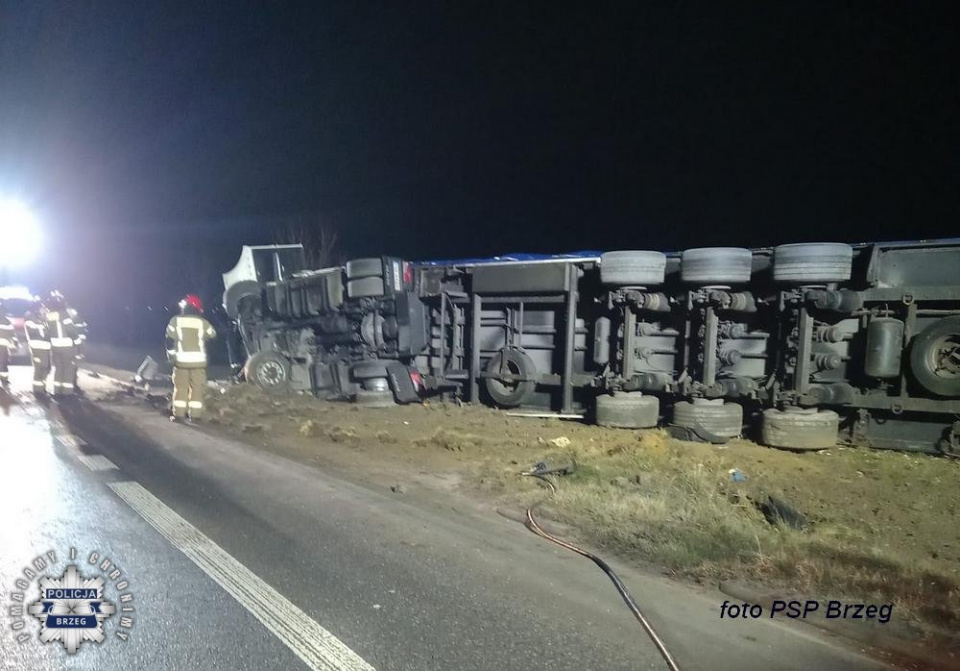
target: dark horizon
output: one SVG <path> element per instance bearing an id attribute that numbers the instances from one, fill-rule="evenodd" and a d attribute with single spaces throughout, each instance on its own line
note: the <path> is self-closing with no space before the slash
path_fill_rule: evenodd
<path id="1" fill-rule="evenodd" d="M 950 237 L 960 202 L 956 149 L 960 135 L 958 29 L 949 4 L 871 5 L 869 10 L 791 2 L 734 11 L 712 3 L 663 6 L 443 5 L 416 3 L 397 8 L 358 3 L 211 4 L 163 3 L 139 7 L 108 1 L 91 10 L 68 3 L 36 2 L 0 8 L 0 192 L 24 197 L 41 212 L 47 235 L 46 257 L 21 277 L 39 290 L 57 286 L 94 312 L 121 304 L 169 302 L 229 268 L 243 243 L 271 242 L 270 221 L 324 221 L 338 230 L 344 252 L 354 256 L 389 254 L 415 259 L 470 257 L 520 251 L 547 252 L 724 245 L 754 247 L 813 240 L 859 241 Z"/>

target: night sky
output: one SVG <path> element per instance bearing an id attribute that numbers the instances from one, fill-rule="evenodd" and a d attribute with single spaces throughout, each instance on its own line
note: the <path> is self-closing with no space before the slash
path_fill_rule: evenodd
<path id="1" fill-rule="evenodd" d="M 242 242 L 269 242 L 275 222 L 323 220 L 339 230 L 345 254 L 353 256 L 387 253 L 416 259 L 530 251 L 635 248 L 673 249 L 709 245 L 757 246 L 804 240 L 882 240 L 959 235 L 960 191 L 960 30 L 948 3 L 683 2 L 610 5 L 515 2 L 442 3 L 292 2 L 60 2 L 0 0 L 0 192 L 27 198 L 42 214 L 48 237 L 43 261 L 22 277 L 39 290 L 57 285 L 94 313 L 119 303 L 171 302 L 198 283 L 213 301 L 211 284 L 233 263 Z"/>

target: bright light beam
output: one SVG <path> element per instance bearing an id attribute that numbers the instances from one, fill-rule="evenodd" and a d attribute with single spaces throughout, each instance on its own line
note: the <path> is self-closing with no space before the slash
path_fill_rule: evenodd
<path id="1" fill-rule="evenodd" d="M 22 202 L 14 199 L 0 199 L 0 269 L 20 267 L 30 264 L 38 254 L 41 244 L 41 238 L 39 222 L 34 212 Z"/>

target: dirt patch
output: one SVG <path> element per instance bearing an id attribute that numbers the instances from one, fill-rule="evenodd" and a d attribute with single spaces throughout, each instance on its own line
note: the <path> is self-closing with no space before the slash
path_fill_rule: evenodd
<path id="1" fill-rule="evenodd" d="M 431 436 L 424 438 L 418 438 L 413 440 L 414 444 L 422 447 L 435 446 L 452 451 L 462 451 L 481 447 L 485 441 L 482 437 L 477 435 L 460 431 L 455 428 L 440 426 L 435 429 Z"/>
<path id="2" fill-rule="evenodd" d="M 211 409 L 226 431 L 242 436 L 242 422 L 269 424 L 256 440 L 277 452 L 308 461 L 320 460 L 362 473 L 378 473 L 389 485 L 402 476 L 421 474 L 420 482 L 458 482 L 460 491 L 499 505 L 521 506 L 545 496 L 544 487 L 518 474 L 538 463 L 577 463 L 576 473 L 555 480 L 559 491 L 545 506 L 545 513 L 572 526 L 583 539 L 610 552 L 698 580 L 748 577 L 780 590 L 894 603 L 896 616 L 956 628 L 960 620 L 960 462 L 925 455 L 841 448 L 801 454 L 772 450 L 741 439 L 722 447 L 676 441 L 662 431 L 613 430 L 560 420 L 513 418 L 492 409 L 436 403 L 362 412 L 348 404 L 323 402 L 304 395 L 264 396 L 251 386 L 237 385 L 210 400 Z M 768 523 L 760 504 L 772 497 L 802 514 L 806 527 Z"/>

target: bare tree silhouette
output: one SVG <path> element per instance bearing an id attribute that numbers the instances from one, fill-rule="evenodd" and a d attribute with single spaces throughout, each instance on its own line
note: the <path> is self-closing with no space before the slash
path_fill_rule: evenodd
<path id="1" fill-rule="evenodd" d="M 303 245 L 307 264 L 309 268 L 314 269 L 327 267 L 340 264 L 344 261 L 343 254 L 339 246 L 339 237 L 337 229 L 329 222 L 317 216 L 313 221 L 297 220 L 279 223 L 276 227 L 274 234 L 274 242 L 280 244 L 299 243 Z"/>

